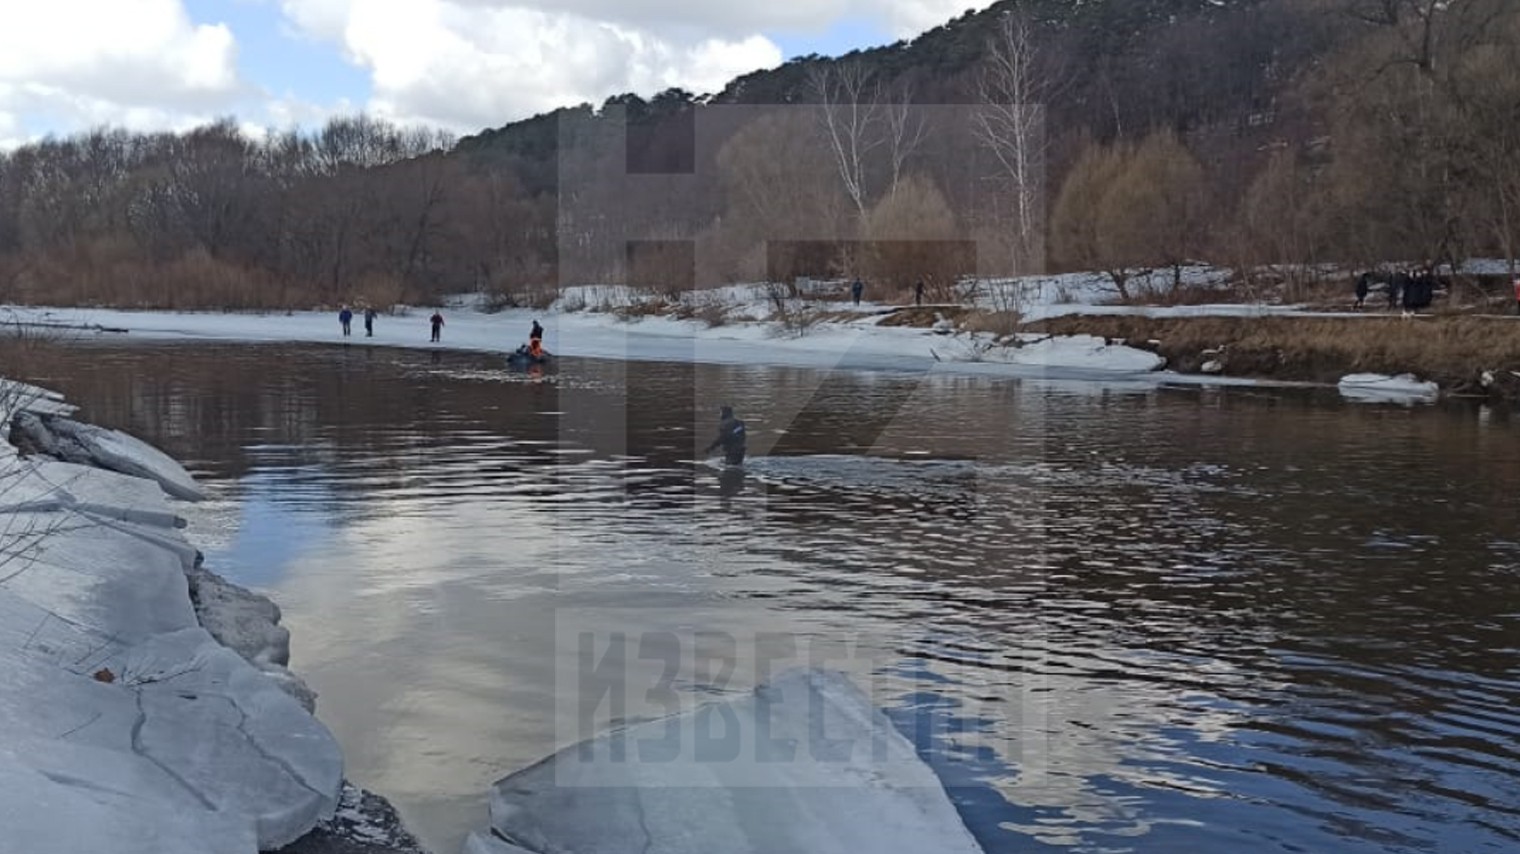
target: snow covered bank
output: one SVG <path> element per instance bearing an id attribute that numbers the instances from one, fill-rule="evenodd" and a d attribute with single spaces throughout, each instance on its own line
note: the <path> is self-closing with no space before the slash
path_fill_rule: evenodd
<path id="1" fill-rule="evenodd" d="M 566 749 L 497 783 L 491 798 L 491 834 L 475 833 L 464 850 L 481 854 L 572 852 L 586 854 L 643 851 L 649 854 L 752 854 L 756 852 L 980 854 L 981 849 L 965 826 L 933 771 L 918 758 L 914 748 L 842 673 L 796 669 L 738 700 L 615 732 Z"/>
<path id="2" fill-rule="evenodd" d="M 1373 373 L 1356 373 L 1343 376 L 1338 384 L 1339 394 L 1350 400 L 1373 403 L 1433 403 L 1438 399 L 1440 390 L 1437 383 L 1421 380 L 1411 374 L 1392 376 Z"/>
<path id="3" fill-rule="evenodd" d="M 189 495 L 193 481 L 172 459 L 109 435 L 101 444 L 116 465 L 127 459 L 142 476 L 104 470 L 91 464 L 21 456 L 10 444 L 0 447 L 0 692 L 0 821 L 7 850 L 141 852 L 145 854 L 249 854 L 290 844 L 336 811 L 342 777 L 342 760 L 337 742 L 297 699 L 306 688 L 282 666 L 289 656 L 277 614 L 252 607 L 253 596 L 205 573 L 160 485 Z M 22 397 L 8 412 L 18 421 L 51 418 L 50 435 L 81 435 L 86 448 L 99 434 L 59 427 L 60 399 L 47 394 Z M 225 647 L 204 623 L 235 643 Z"/>
<path id="4" fill-rule="evenodd" d="M 731 322 L 713 327 L 699 320 L 659 316 L 624 318 L 609 312 L 544 313 L 519 310 L 485 313 L 469 309 L 447 311 L 441 343 L 429 343 L 426 313 L 379 319 L 374 338 L 341 338 L 336 321 L 326 313 L 297 313 L 277 316 L 114 311 L 95 309 L 14 309 L 16 321 L 87 322 L 131 329 L 129 339 L 179 339 L 340 343 L 356 347 L 375 345 L 507 353 L 525 341 L 531 321 L 539 318 L 546 328 L 545 348 L 558 355 L 622 360 L 782 366 L 827 369 L 958 373 L 1012 377 L 1104 380 L 1153 373 L 1155 381 L 1181 380 L 1177 375 L 1155 372 L 1160 363 L 1152 354 L 1115 344 L 1097 344 L 1090 338 L 1026 348 L 990 347 L 991 335 L 941 335 L 931 329 L 879 325 L 879 310 L 861 310 L 797 327 L 774 321 Z"/>

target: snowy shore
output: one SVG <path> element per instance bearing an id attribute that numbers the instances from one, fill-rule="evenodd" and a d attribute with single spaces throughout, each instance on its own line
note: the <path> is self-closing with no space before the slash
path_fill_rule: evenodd
<path id="1" fill-rule="evenodd" d="M 194 480 L 175 460 L 131 436 L 71 420 L 74 408 L 55 393 L 0 379 L 0 419 L 11 441 L 0 445 L 0 714 L 8 724 L 0 740 L 0 818 L 9 851 L 106 851 L 149 854 L 245 854 L 273 850 L 368 852 L 416 851 L 351 834 L 348 840 L 369 847 L 320 847 L 346 829 L 385 827 L 386 806 L 346 786 L 340 749 L 330 732 L 312 715 L 314 695 L 288 668 L 289 639 L 276 604 L 206 571 L 170 501 L 204 497 Z M 391 840 L 408 841 L 397 826 Z"/>
<path id="2" fill-rule="evenodd" d="M 445 321 L 440 343 L 429 342 L 428 309 L 412 309 L 401 315 L 383 315 L 376 321 L 374 337 L 365 337 L 361 328 L 351 337 L 342 337 L 334 312 L 301 312 L 261 315 L 22 307 L 2 309 L 7 322 L 64 325 L 107 340 L 122 334 L 91 329 L 125 329 L 126 340 L 206 340 L 334 343 L 507 353 L 524 343 L 534 318 L 545 324 L 545 348 L 555 355 L 639 361 L 665 361 L 909 372 L 941 372 L 1008 377 L 1143 380 L 1149 382 L 1190 381 L 1187 377 L 1163 371 L 1164 360 L 1150 352 L 1088 336 L 1027 336 L 1019 347 L 992 347 L 990 335 L 881 325 L 882 307 L 866 305 L 799 329 L 774 320 L 739 315 L 721 325 L 664 316 L 631 317 L 611 311 L 572 310 L 568 303 L 582 297 L 574 292 L 554 307 L 541 311 L 514 309 L 491 313 L 466 302 L 442 310 Z"/>

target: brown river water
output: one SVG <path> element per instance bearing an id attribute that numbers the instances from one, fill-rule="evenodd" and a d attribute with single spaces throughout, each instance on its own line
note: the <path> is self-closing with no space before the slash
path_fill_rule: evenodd
<path id="1" fill-rule="evenodd" d="M 318 713 L 342 742 L 352 779 L 389 797 L 432 851 L 453 854 L 467 830 L 483 827 L 490 784 L 618 718 L 640 720 L 746 691 L 766 674 L 804 663 L 842 669 L 871 694 L 939 775 L 968 826 L 988 852 L 1105 851 L 1500 852 L 1520 849 L 1520 418 L 1484 408 L 1349 405 L 1325 391 L 1151 387 L 572 359 L 545 375 L 512 371 L 491 355 L 335 347 L 192 344 L 68 348 L 35 380 L 65 392 L 88 420 L 132 431 L 183 460 L 215 496 L 182 510 L 210 568 L 276 599 L 293 634 L 293 666 L 319 692 Z M 751 460 L 741 473 L 694 461 L 714 430 L 718 402 L 732 402 L 749 424 Z"/>

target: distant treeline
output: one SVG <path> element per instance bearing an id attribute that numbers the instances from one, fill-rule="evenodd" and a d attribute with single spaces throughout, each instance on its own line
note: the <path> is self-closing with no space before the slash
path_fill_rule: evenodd
<path id="1" fill-rule="evenodd" d="M 559 282 L 628 282 L 662 289 L 800 275 L 862 275 L 904 288 L 921 279 L 941 289 L 957 276 L 1081 268 L 1110 271 L 1121 294 L 1128 269 L 1203 260 L 1250 270 L 1274 264 L 1292 276 L 1323 264 L 1362 265 L 1385 259 L 1423 263 L 1480 255 L 1513 258 L 1520 250 L 1520 3 L 1503 0 L 1007 0 L 906 42 L 836 58 L 806 57 L 737 79 L 722 92 L 701 98 L 680 90 L 571 107 L 459 140 L 362 116 L 335 119 L 318 131 L 251 138 L 231 118 L 181 134 L 136 134 L 109 129 L 31 144 L 0 156 L 0 300 L 36 303 L 242 308 L 429 301 L 447 293 L 479 290 L 519 303 L 548 299 Z"/>

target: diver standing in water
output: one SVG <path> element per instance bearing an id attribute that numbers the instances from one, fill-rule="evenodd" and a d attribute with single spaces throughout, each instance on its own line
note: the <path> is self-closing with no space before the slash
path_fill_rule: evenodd
<path id="1" fill-rule="evenodd" d="M 720 423 L 718 435 L 703 452 L 710 453 L 721 445 L 723 449 L 725 462 L 729 465 L 736 466 L 743 464 L 746 452 L 746 431 L 744 422 L 735 417 L 732 406 L 725 405 L 720 408 Z"/>

